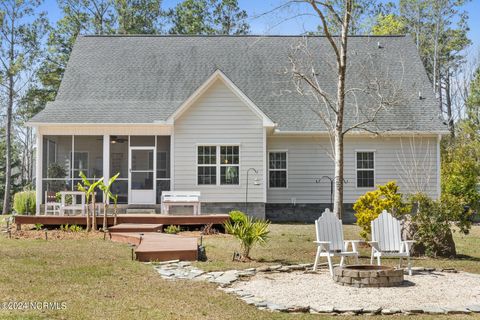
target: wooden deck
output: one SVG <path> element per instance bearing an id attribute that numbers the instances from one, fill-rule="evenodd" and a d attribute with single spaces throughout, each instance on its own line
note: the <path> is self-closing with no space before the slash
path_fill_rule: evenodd
<path id="1" fill-rule="evenodd" d="M 198 238 L 149 232 L 145 233 L 130 232 L 128 233 L 110 233 L 110 239 L 115 242 L 126 243 L 136 245 L 135 254 L 137 261 L 155 261 L 180 260 L 193 261 L 197 260 L 197 255 L 198 251 L 197 246 Z"/>
<path id="2" fill-rule="evenodd" d="M 117 218 L 117 224 L 156 224 L 169 225 L 200 226 L 208 224 L 221 225 L 230 218 L 227 214 L 220 214 L 190 215 L 173 215 L 151 214 L 119 214 Z M 17 228 L 21 228 L 21 225 L 26 224 L 42 224 L 43 226 L 74 225 L 86 225 L 86 217 L 81 215 L 69 216 L 47 215 L 32 216 L 26 215 L 19 215 L 14 217 Z M 114 218 L 113 216 L 107 216 L 107 222 L 108 226 L 113 226 Z M 97 216 L 96 219 L 99 226 L 103 223 L 103 216 Z"/>

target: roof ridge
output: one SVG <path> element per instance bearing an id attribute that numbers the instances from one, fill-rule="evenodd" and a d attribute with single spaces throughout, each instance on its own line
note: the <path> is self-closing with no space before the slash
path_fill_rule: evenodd
<path id="1" fill-rule="evenodd" d="M 223 35 L 219 34 L 211 35 L 205 35 L 183 34 L 103 34 L 101 35 L 93 34 L 91 35 L 79 35 L 79 37 L 86 37 L 90 38 L 99 37 L 116 37 L 120 38 L 125 37 L 127 38 L 132 37 L 173 37 L 192 37 L 201 38 L 214 37 L 237 38 L 274 38 L 278 37 L 293 38 L 305 37 L 318 38 L 325 38 L 325 35 L 255 35 L 251 34 L 245 35 Z M 350 35 L 349 38 L 396 38 L 409 36 L 406 34 L 398 34 L 396 35 Z M 333 37 L 340 37 L 340 35 L 333 35 Z"/>

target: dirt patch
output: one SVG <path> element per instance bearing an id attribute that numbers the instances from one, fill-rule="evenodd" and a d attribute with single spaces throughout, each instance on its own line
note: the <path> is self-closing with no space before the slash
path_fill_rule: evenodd
<path id="1" fill-rule="evenodd" d="M 105 233 L 98 231 L 86 232 L 85 230 L 77 231 L 66 231 L 57 229 L 47 230 L 36 230 L 33 225 L 22 225 L 23 230 L 17 230 L 13 225 L 10 229 L 12 239 L 41 239 L 45 240 L 46 233 L 48 240 L 67 240 L 90 239 L 103 239 Z"/>

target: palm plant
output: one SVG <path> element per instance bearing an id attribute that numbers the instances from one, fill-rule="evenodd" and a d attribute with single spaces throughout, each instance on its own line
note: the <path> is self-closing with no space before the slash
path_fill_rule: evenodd
<path id="1" fill-rule="evenodd" d="M 229 233 L 233 235 L 240 241 L 241 247 L 241 260 L 250 260 L 250 252 L 254 245 L 258 244 L 263 245 L 267 243 L 269 232 L 268 228 L 271 222 L 265 221 L 245 216 L 245 218 L 239 219 L 232 219 L 228 221 L 224 224 L 225 230 Z"/>
<path id="2" fill-rule="evenodd" d="M 95 204 L 95 190 L 103 180 L 103 177 L 96 181 L 92 182 L 89 181 L 83 172 L 80 172 L 79 175 L 82 179 L 82 184 L 80 183 L 77 184 L 77 190 L 84 192 L 87 206 L 86 207 L 86 230 L 91 232 L 91 226 L 93 226 L 93 229 L 96 230 Z M 92 209 L 91 207 L 92 213 L 92 225 L 90 222 L 90 217 L 89 202 L 91 198 Z"/>
<path id="3" fill-rule="evenodd" d="M 114 204 L 114 211 L 113 209 L 114 217 L 114 225 L 118 224 L 117 223 L 117 206 L 118 198 L 118 194 L 111 194 L 110 198 L 113 200 Z"/>
<path id="4" fill-rule="evenodd" d="M 99 184 L 99 188 L 103 191 L 103 224 L 102 228 L 104 232 L 106 231 L 107 227 L 107 217 L 108 203 L 108 199 L 112 199 L 111 187 L 114 182 L 118 177 L 121 173 L 117 173 L 117 174 L 109 179 L 108 183 L 104 183 L 103 181 Z M 116 204 L 115 202 L 115 206 L 116 208 Z"/>

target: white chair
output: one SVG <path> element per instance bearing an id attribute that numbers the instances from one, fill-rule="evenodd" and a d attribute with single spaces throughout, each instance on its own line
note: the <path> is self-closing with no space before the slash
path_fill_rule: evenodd
<path id="1" fill-rule="evenodd" d="M 44 214 L 47 215 L 50 211 L 54 215 L 61 212 L 61 203 L 56 201 L 56 193 L 47 191 L 45 193 L 45 199 Z"/>
<path id="2" fill-rule="evenodd" d="M 327 257 L 327 259 L 331 276 L 333 277 L 333 266 L 331 257 L 337 256 L 341 256 L 340 266 L 343 266 L 345 257 L 355 257 L 355 262 L 358 263 L 358 256 L 357 243 L 363 242 L 360 240 L 344 240 L 343 233 L 343 228 L 342 221 L 336 217 L 336 215 L 327 208 L 320 218 L 315 221 L 316 235 L 317 240 L 313 242 L 317 243 L 317 251 L 313 270 L 316 270 L 318 263 L 320 257 Z M 348 252 L 348 248 L 351 243 L 352 250 Z"/>
<path id="3" fill-rule="evenodd" d="M 412 275 L 410 256 L 410 251 L 411 245 L 416 241 L 410 240 L 402 240 L 401 235 L 401 228 L 400 221 L 395 218 L 385 210 L 376 219 L 371 222 L 372 241 L 368 243 L 372 246 L 371 257 L 371 265 L 376 256 L 378 265 L 381 265 L 381 257 L 399 257 L 400 259 L 399 267 L 402 267 L 402 260 L 405 256 L 408 261 L 408 271 L 409 275 Z"/>

